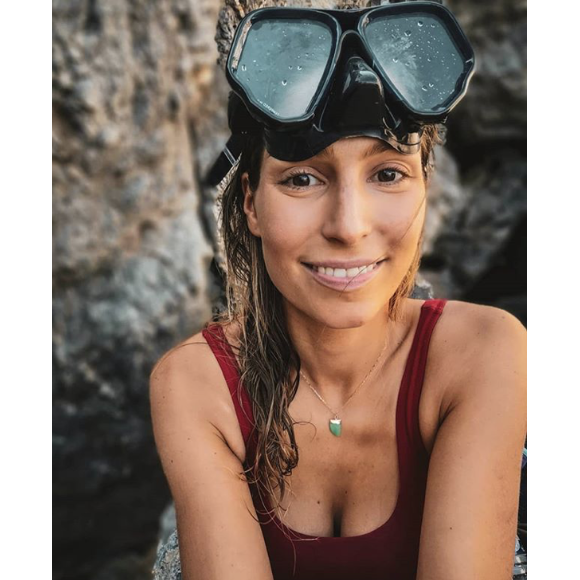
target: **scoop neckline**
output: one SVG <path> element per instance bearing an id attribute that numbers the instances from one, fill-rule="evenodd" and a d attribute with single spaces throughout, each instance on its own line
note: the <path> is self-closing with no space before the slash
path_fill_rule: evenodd
<path id="1" fill-rule="evenodd" d="M 268 510 L 272 512 L 271 518 L 273 522 L 282 526 L 291 534 L 303 539 L 314 540 L 321 540 L 325 542 L 332 542 L 349 540 L 353 541 L 371 538 L 379 534 L 386 528 L 393 523 L 398 516 L 401 508 L 403 493 L 403 487 L 402 483 L 403 477 L 403 467 L 401 457 L 401 442 L 399 436 L 399 432 L 402 427 L 399 423 L 399 420 L 403 415 L 401 407 L 403 400 L 401 397 L 403 386 L 407 373 L 407 369 L 411 363 L 411 354 L 415 351 L 420 329 L 425 315 L 425 309 L 430 300 L 425 300 L 421 306 L 421 310 L 413 338 L 413 342 L 405 363 L 405 367 L 399 388 L 399 392 L 397 396 L 397 408 L 395 414 L 395 436 L 397 440 L 397 462 L 399 469 L 398 477 L 399 481 L 399 491 L 395 508 L 387 520 L 377 528 L 368 532 L 354 536 L 315 536 L 301 532 L 292 528 L 281 520 L 274 512 L 272 508 L 272 504 L 269 497 L 265 498 L 268 505 Z"/>
<path id="2" fill-rule="evenodd" d="M 366 533 L 352 536 L 320 536 L 312 535 L 297 531 L 286 524 L 273 512 L 270 517 L 272 522 L 279 527 L 283 527 L 289 534 L 302 539 L 327 541 L 352 540 L 363 539 L 371 537 L 378 534 L 394 520 L 401 504 L 401 497 L 402 493 L 401 484 L 401 469 L 399 459 L 399 471 L 398 475 L 399 483 L 399 488 L 396 502 L 394 510 L 385 522 L 378 527 Z M 271 504 L 268 497 L 267 501 L 269 509 L 271 509 Z M 397 453 L 399 457 L 399 451 L 397 448 Z"/>

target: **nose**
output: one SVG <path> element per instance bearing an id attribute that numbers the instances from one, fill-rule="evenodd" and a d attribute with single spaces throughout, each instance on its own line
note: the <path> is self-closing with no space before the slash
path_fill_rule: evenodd
<path id="1" fill-rule="evenodd" d="M 338 186 L 333 195 L 329 195 L 327 201 L 328 205 L 322 232 L 325 238 L 331 241 L 338 242 L 344 245 L 353 246 L 369 234 L 372 227 L 372 211 L 368 194 L 364 189 L 351 181 Z"/>

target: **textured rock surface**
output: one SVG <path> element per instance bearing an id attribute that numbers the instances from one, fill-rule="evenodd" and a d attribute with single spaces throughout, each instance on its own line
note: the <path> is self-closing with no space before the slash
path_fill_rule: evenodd
<path id="1" fill-rule="evenodd" d="M 197 157 L 198 141 L 203 138 L 205 155 L 211 155 L 212 143 L 223 135 L 223 122 L 212 124 L 214 110 L 224 107 L 213 97 L 217 51 L 213 40 L 218 4 L 212 1 L 101 1 L 53 2 L 54 190 L 54 444 L 55 578 L 118 577 L 137 567 L 145 547 L 155 541 L 158 517 L 169 496 L 152 442 L 146 382 L 152 365 L 161 352 L 201 325 L 210 313 L 207 272 L 212 255 L 210 227 L 203 215 L 198 182 L 203 156 Z M 123 555 L 122 561 L 112 563 L 116 555 Z"/>
<path id="2" fill-rule="evenodd" d="M 201 186 L 202 177 L 227 139 L 226 106 L 228 87 L 217 61 L 225 56 L 234 26 L 244 12 L 265 3 L 257 0 L 157 0 L 79 0 L 53 2 L 54 302 L 54 543 L 56 580 L 121 580 L 149 578 L 158 543 L 159 516 L 170 497 L 153 445 L 147 395 L 148 373 L 159 354 L 199 327 L 208 317 L 216 289 L 207 271 L 216 245 L 213 211 L 216 191 Z M 455 0 L 450 3 L 477 49 L 478 69 L 469 92 L 452 117 L 447 148 L 437 151 L 438 171 L 431 186 L 425 237 L 424 281 L 417 285 L 417 296 L 428 297 L 432 284 L 435 296 L 460 297 L 496 304 L 525 317 L 525 2 L 502 0 L 489 4 Z M 356 5 L 356 0 L 305 2 L 291 0 L 277 4 L 341 7 Z M 174 521 L 169 510 L 164 517 L 167 540 Z"/>

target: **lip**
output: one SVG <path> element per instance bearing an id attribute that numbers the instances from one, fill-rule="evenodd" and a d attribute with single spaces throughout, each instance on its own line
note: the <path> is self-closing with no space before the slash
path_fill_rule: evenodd
<path id="1" fill-rule="evenodd" d="M 377 262 L 376 258 L 372 259 L 362 259 L 358 259 L 346 260 L 331 260 L 323 262 L 305 262 L 303 263 L 316 267 L 320 267 L 341 268 L 347 270 L 351 268 L 357 268 L 371 264 Z"/>
<path id="2" fill-rule="evenodd" d="M 377 273 L 383 266 L 385 260 L 379 261 L 373 270 L 353 277 L 337 278 L 330 275 L 322 274 L 310 267 L 306 264 L 302 263 L 303 267 L 311 274 L 316 281 L 326 287 L 336 290 L 347 292 L 352 292 L 362 287 L 368 283 L 374 278 Z M 329 263 L 325 263 L 328 267 L 332 267 Z M 366 265 L 364 263 L 359 265 Z M 353 265 L 352 267 L 357 267 Z"/>

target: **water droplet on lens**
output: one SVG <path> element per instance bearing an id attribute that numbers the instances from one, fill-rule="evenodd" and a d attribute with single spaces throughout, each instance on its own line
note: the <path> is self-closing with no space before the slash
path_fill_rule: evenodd
<path id="1" fill-rule="evenodd" d="M 293 66 L 291 65 L 290 64 L 288 68 L 290 69 L 288 70 L 291 70 L 293 69 Z"/>
<path id="2" fill-rule="evenodd" d="M 241 66 L 241 70 L 245 72 L 247 69 L 246 65 L 245 64 Z"/>
<path id="3" fill-rule="evenodd" d="M 417 23 L 418 27 L 422 27 L 423 26 L 423 22 L 422 21 L 418 21 Z"/>
<path id="4" fill-rule="evenodd" d="M 406 31 L 405 32 L 405 36 L 410 37 L 412 33 L 410 32 L 412 31 L 408 30 Z"/>
<path id="5" fill-rule="evenodd" d="M 399 59 L 397 57 L 393 57 L 392 60 L 393 62 L 397 63 Z"/>
<path id="6" fill-rule="evenodd" d="M 427 61 L 430 62 L 431 62 L 431 58 L 427 57 Z"/>
<path id="7" fill-rule="evenodd" d="M 309 57 L 309 53 L 305 53 L 305 57 Z"/>
<path id="8" fill-rule="evenodd" d="M 432 83 L 428 83 L 429 88 L 433 88 L 434 86 L 434 84 Z"/>
<path id="9" fill-rule="evenodd" d="M 287 80 L 283 79 L 285 80 L 282 80 L 281 84 L 284 86 L 288 85 L 287 84 Z"/>
<path id="10" fill-rule="evenodd" d="M 302 66 L 298 65 L 297 68 L 297 70 L 302 70 Z"/>
<path id="11" fill-rule="evenodd" d="M 427 92 L 428 90 L 427 86 L 424 85 L 421 87 L 424 92 Z"/>

